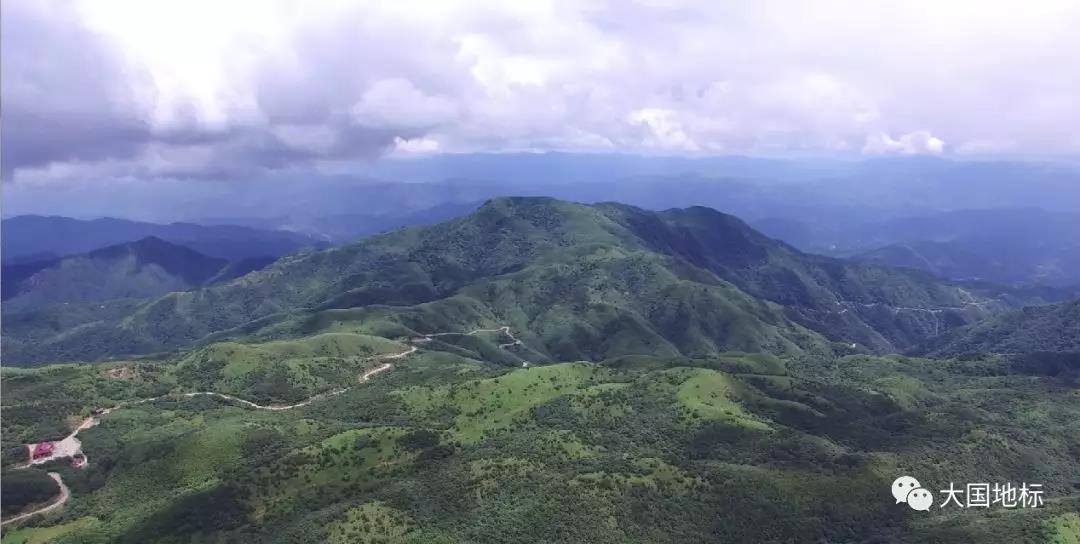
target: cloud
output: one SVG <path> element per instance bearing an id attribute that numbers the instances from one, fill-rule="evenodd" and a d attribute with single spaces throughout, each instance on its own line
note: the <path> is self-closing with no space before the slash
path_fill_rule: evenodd
<path id="1" fill-rule="evenodd" d="M 424 137 L 408 139 L 397 137 L 394 143 L 394 151 L 396 155 L 401 156 L 425 155 L 434 153 L 440 151 L 440 144 L 434 139 Z"/>
<path id="2" fill-rule="evenodd" d="M 862 150 L 864 154 L 878 155 L 885 154 L 901 154 L 906 155 L 929 154 L 941 154 L 945 149 L 945 142 L 925 130 L 921 130 L 902 135 L 897 140 L 882 132 L 868 137 Z"/>
<path id="3" fill-rule="evenodd" d="M 949 153 L 1077 154 L 1080 150 L 1080 63 L 1079 4 L 1070 0 L 1046 0 L 1035 6 L 1014 0 L 937 2 L 922 0 L 884 5 L 835 0 L 806 3 L 779 1 L 731 3 L 540 0 L 535 2 L 450 1 L 429 3 L 319 0 L 161 0 L 42 0 L 2 3 L 2 174 L 5 179 L 49 181 L 83 173 L 115 178 L 253 179 L 270 174 L 343 168 L 384 154 L 558 149 L 690 154 Z"/>
<path id="4" fill-rule="evenodd" d="M 644 136 L 642 140 L 647 146 L 668 150 L 695 151 L 699 150 L 698 146 L 686 132 L 679 121 L 677 112 L 669 109 L 653 108 L 644 108 L 629 113 L 628 122 L 634 126 L 644 128 Z"/>
<path id="5" fill-rule="evenodd" d="M 456 115 L 456 106 L 451 100 L 441 97 L 429 95 L 418 89 L 409 81 L 400 78 L 379 80 L 366 90 L 360 100 L 351 109 L 352 118 L 360 125 L 375 127 L 412 128 L 429 129 L 452 121 Z"/>

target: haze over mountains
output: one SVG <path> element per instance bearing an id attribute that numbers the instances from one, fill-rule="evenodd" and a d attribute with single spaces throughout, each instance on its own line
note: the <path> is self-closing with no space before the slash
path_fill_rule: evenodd
<path id="1" fill-rule="evenodd" d="M 274 261 L 275 257 L 249 257 L 234 261 L 206 256 L 187 247 L 170 243 L 155 237 L 148 237 L 136 241 L 109 246 L 86 253 L 48 260 L 4 266 L 3 271 L 3 300 L 8 311 L 60 303 L 81 303 L 124 298 L 145 298 L 227 281 L 263 267 Z"/>
<path id="2" fill-rule="evenodd" d="M 1080 165 L 1073 162 L 1019 162 L 921 157 L 865 158 L 860 159 L 711 157 L 697 158 L 603 154 L 546 153 L 500 153 L 496 154 L 451 154 L 400 160 L 387 159 L 359 167 L 348 174 L 299 179 L 283 175 L 254 181 L 196 185 L 167 180 L 122 185 L 123 207 L 112 198 L 109 180 L 68 184 L 60 192 L 37 186 L 15 184 L 5 189 L 5 217 L 30 214 L 80 217 L 129 217 L 153 222 L 200 221 L 206 218 L 285 218 L 292 216 L 318 217 L 355 214 L 375 217 L 418 212 L 441 205 L 478 203 L 497 196 L 546 196 L 587 203 L 613 200 L 653 210 L 700 205 L 730 213 L 752 223 L 762 219 L 781 218 L 817 221 L 843 215 L 852 220 L 880 219 L 974 209 L 1032 208 L 1080 214 Z"/>
<path id="3" fill-rule="evenodd" d="M 319 241 L 304 235 L 289 232 L 258 229 L 238 226 L 208 226 L 186 223 L 159 224 L 111 218 L 80 220 L 65 217 L 24 215 L 2 220 L 2 256 L 5 263 L 28 262 L 93 251 L 108 246 L 153 237 L 191 248 L 207 256 L 232 260 L 250 258 L 277 257 L 303 247 L 318 245 Z"/>
<path id="4" fill-rule="evenodd" d="M 966 161 L 923 157 L 852 160 L 825 159 L 691 158 L 548 153 L 540 154 L 470 154 L 381 161 L 353 175 L 300 180 L 285 178 L 192 187 L 163 180 L 150 184 L 124 185 L 125 200 L 140 203 L 139 216 L 157 221 L 185 220 L 208 225 L 241 225 L 261 229 L 295 231 L 284 247 L 322 242 L 338 244 L 406 225 L 431 224 L 470 212 L 486 199 L 501 196 L 549 196 L 583 203 L 617 201 L 653 210 L 701 205 L 735 215 L 767 234 L 808 252 L 876 260 L 887 265 L 916 267 L 944 277 L 1020 286 L 1046 285 L 1066 288 L 1080 283 L 1080 234 L 1080 166 L 1066 162 Z M 5 195 L 5 213 L 67 213 L 78 216 L 117 215 L 117 209 L 97 184 L 66 187 L 64 200 L 30 186 L 9 188 Z M 169 235 L 160 229 L 141 228 L 137 237 L 111 238 L 65 250 L 80 252 L 149 235 L 180 243 L 197 236 L 191 233 Z M 226 249 L 187 244 L 206 255 L 237 258 Z M 5 260 L 25 252 L 8 242 Z M 263 255 L 283 255 L 283 246 L 260 250 Z M 15 239 L 20 231 L 5 223 Z"/>

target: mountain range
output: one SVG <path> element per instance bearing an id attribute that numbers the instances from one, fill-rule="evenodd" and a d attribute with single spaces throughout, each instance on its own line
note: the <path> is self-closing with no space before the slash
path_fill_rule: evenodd
<path id="1" fill-rule="evenodd" d="M 170 243 L 155 237 L 148 237 L 136 241 L 104 247 L 87 253 L 46 260 L 3 266 L 3 300 L 7 311 L 17 311 L 21 308 L 31 308 L 60 303 L 82 303 L 127 298 L 145 298 L 224 282 L 270 264 L 274 257 L 250 258 L 233 261 L 207 256 L 187 247 Z"/>
<path id="2" fill-rule="evenodd" d="M 1048 352 L 1071 354 L 1080 370 L 1080 298 L 1055 304 L 1027 307 L 950 331 L 941 336 L 932 339 L 915 351 L 928 356 L 941 357 L 975 354 L 1018 354 Z"/>
<path id="3" fill-rule="evenodd" d="M 878 352 L 903 351 L 948 330 L 1030 303 L 1046 302 L 1040 295 L 978 284 L 956 284 L 925 273 L 806 254 L 757 232 L 737 218 L 702 207 L 655 212 L 619 204 L 583 205 L 539 197 L 493 199 L 470 215 L 434 226 L 402 229 L 331 249 L 294 253 L 263 269 L 223 284 L 139 302 L 118 302 L 87 308 L 44 306 L 15 314 L 4 321 L 4 359 L 11 364 L 113 357 L 181 348 L 224 337 L 279 337 L 310 332 L 328 326 L 399 335 L 435 330 L 446 324 L 506 323 L 519 330 L 538 359 L 601 359 L 636 353 L 699 355 L 734 350 L 785 353 L 842 349 Z"/>
<path id="4" fill-rule="evenodd" d="M 253 216 L 241 217 L 202 217 L 197 222 L 207 225 L 241 225 L 259 229 L 282 230 L 304 234 L 314 239 L 336 244 L 351 242 L 363 237 L 407 226 L 429 225 L 467 214 L 475 210 L 482 202 L 451 202 L 417 210 L 409 209 L 401 210 L 394 207 L 369 211 L 357 210 L 349 213 L 327 214 L 293 214 L 284 216 L 264 217 Z"/>
<path id="5" fill-rule="evenodd" d="M 880 263 L 885 265 L 918 268 L 949 279 L 986 281 L 1005 285 L 1070 287 L 1080 285 L 1080 214 L 1025 208 L 970 209 L 880 218 L 856 218 L 849 214 L 813 219 L 767 218 L 753 222 L 754 226 L 771 236 L 782 239 L 806 251 Z"/>
<path id="6" fill-rule="evenodd" d="M 85 253 L 108 246 L 154 237 L 193 249 L 206 256 L 231 260 L 280 256 L 304 247 L 326 245 L 308 236 L 291 232 L 261 229 L 239 226 L 207 226 L 188 223 L 159 224 L 111 218 L 83 220 L 54 216 L 39 216 L 25 215 L 2 220 L 0 250 L 5 265 L 41 261 L 68 255 Z"/>
<path id="7" fill-rule="evenodd" d="M 4 542 L 409 542 L 594 542 L 607 544 L 673 542 L 1070 542 L 1078 532 L 1080 405 L 1076 402 L 1078 301 L 1051 303 L 1063 291 L 946 280 L 922 270 L 809 254 L 762 234 L 736 217 L 703 207 L 651 211 L 618 203 L 581 204 L 540 197 L 491 199 L 472 213 L 431 226 L 403 228 L 332 248 L 297 250 L 256 271 L 229 279 L 236 264 L 152 237 L 56 260 L 25 275 L 4 305 L 0 464 L 5 522 L 58 496 L 69 501 L 54 512 L 4 526 Z M 1038 508 L 911 511 L 888 491 L 900 474 L 917 474 L 927 489 L 942 489 L 951 481 L 1044 482 L 1046 503 Z M 27 467 L 28 444 L 55 440 L 78 448 L 88 462 L 75 469 L 66 457 Z M 138 287 L 169 288 L 170 293 L 146 298 L 106 298 Z"/>

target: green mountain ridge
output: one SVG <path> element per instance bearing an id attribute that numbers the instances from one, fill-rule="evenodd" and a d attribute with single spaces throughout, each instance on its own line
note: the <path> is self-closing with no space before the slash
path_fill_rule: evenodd
<path id="1" fill-rule="evenodd" d="M 951 331 L 920 346 L 913 352 L 934 356 L 952 356 L 977 353 L 1027 353 L 1050 352 L 1073 353 L 1080 361 L 1080 299 L 1055 304 L 1027 307 Z"/>
<path id="2" fill-rule="evenodd" d="M 61 318 L 53 308 L 40 309 L 4 324 L 4 358 L 11 364 L 88 359 L 172 350 L 214 339 L 248 335 L 284 337 L 311 328 L 303 323 L 328 310 L 369 308 L 350 326 L 364 332 L 437 332 L 441 323 L 506 324 L 521 332 L 530 348 L 546 358 L 597 358 L 644 353 L 700 355 L 729 348 L 780 353 L 828 349 L 829 340 L 879 352 L 900 351 L 941 332 L 1032 301 L 984 289 L 962 287 L 922 273 L 809 255 L 761 235 L 736 218 L 705 208 L 651 212 L 620 204 L 581 205 L 540 197 L 492 199 L 471 215 L 430 227 L 401 229 L 338 248 L 290 254 L 265 269 L 219 286 L 169 295 L 139 304 L 119 320 L 110 305 L 100 314 L 77 310 Z M 452 313 L 469 307 L 467 321 Z"/>
<path id="3" fill-rule="evenodd" d="M 53 304 L 87 303 L 126 298 L 146 298 L 176 291 L 184 291 L 229 280 L 269 264 L 272 259 L 245 259 L 233 262 L 204 255 L 192 249 L 154 237 L 148 237 L 137 241 L 110 246 L 79 255 L 74 255 L 43 262 L 4 267 L 4 302 L 6 310 L 15 312 Z"/>
<path id="4" fill-rule="evenodd" d="M 191 248 L 207 256 L 232 260 L 284 255 L 301 248 L 321 245 L 318 241 L 308 236 L 292 232 L 227 225 L 200 225 L 182 222 L 161 224 L 112 218 L 85 220 L 56 216 L 22 215 L 2 220 L 3 237 L 0 241 L 4 263 L 25 262 L 37 255 L 60 256 L 82 254 L 104 247 L 132 242 L 149 237 L 154 237 Z"/>

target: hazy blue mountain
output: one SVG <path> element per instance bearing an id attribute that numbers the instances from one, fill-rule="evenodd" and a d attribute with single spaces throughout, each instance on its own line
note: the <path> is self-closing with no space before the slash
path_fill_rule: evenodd
<path id="1" fill-rule="evenodd" d="M 125 298 L 144 298 L 224 282 L 264 267 L 272 262 L 274 258 L 251 258 L 233 262 L 204 255 L 187 247 L 171 243 L 155 237 L 148 237 L 137 241 L 109 246 L 86 253 L 43 261 L 3 267 L 3 298 L 6 310 L 15 312 L 25 309 L 60 303 L 83 303 Z"/>
<path id="2" fill-rule="evenodd" d="M 159 183 L 125 187 L 125 199 L 144 216 L 161 221 L 190 220 L 206 217 L 289 217 L 303 209 L 310 217 L 358 213 L 369 214 L 418 211 L 446 204 L 476 202 L 499 196 L 550 196 L 580 202 L 618 201 L 650 209 L 704 205 L 754 221 L 767 218 L 827 220 L 836 209 L 867 216 L 913 215 L 961 209 L 1034 207 L 1050 210 L 1080 212 L 1080 171 L 1075 164 L 993 161 L 969 161 L 916 157 L 871 159 L 770 159 L 735 157 L 691 158 L 559 153 L 507 154 L 444 155 L 410 160 L 385 160 L 357 170 L 353 175 L 295 179 L 284 175 L 258 183 L 206 184 L 195 188 L 183 183 Z M 70 187 L 63 198 L 27 185 L 5 188 L 6 213 L 55 213 L 75 216 L 120 214 L 106 186 L 88 184 L 86 188 Z"/>
<path id="3" fill-rule="evenodd" d="M 857 254 L 851 257 L 855 260 L 872 262 L 888 266 L 921 269 L 945 278 L 958 279 L 986 280 L 1006 284 L 1025 283 L 1031 280 L 1031 270 L 1007 270 L 1011 267 L 1016 268 L 1019 263 L 1009 262 L 975 253 L 963 247 L 962 243 L 952 242 L 916 241 L 890 245 Z"/>
<path id="4" fill-rule="evenodd" d="M 279 256 L 316 243 L 308 236 L 288 232 L 263 230 L 236 226 L 205 226 L 187 223 L 158 224 L 108 218 L 87 221 L 55 216 L 21 216 L 3 220 L 1 241 L 3 260 L 18 259 L 26 260 L 29 256 L 42 254 L 67 255 L 83 253 L 112 245 L 135 241 L 151 236 L 188 247 L 208 256 L 230 260 L 260 257 Z"/>
<path id="5" fill-rule="evenodd" d="M 334 244 L 349 242 L 367 236 L 407 226 L 429 225 L 468 214 L 481 205 L 481 201 L 460 203 L 452 202 L 418 210 L 400 209 L 395 206 L 383 207 L 353 213 L 301 216 L 294 215 L 278 217 L 234 217 L 200 218 L 200 224 L 214 225 L 220 224 L 243 225 L 261 229 L 284 230 L 301 233 Z"/>
<path id="6" fill-rule="evenodd" d="M 869 220 L 840 215 L 833 219 L 802 220 L 774 218 L 758 221 L 753 224 L 769 235 L 786 241 L 804 250 L 877 262 L 888 265 L 918 268 L 952 279 L 975 279 L 1010 285 L 1045 285 L 1062 287 L 1080 284 L 1080 214 L 1052 212 L 1036 209 L 979 209 Z"/>

